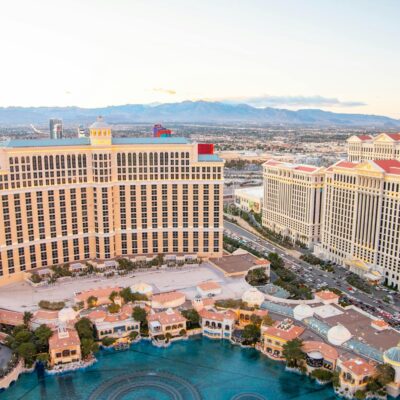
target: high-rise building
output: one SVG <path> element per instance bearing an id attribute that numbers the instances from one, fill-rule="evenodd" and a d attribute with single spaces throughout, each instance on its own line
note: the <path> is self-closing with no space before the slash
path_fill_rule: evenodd
<path id="1" fill-rule="evenodd" d="M 44 140 L 8 141 L 0 149 L 0 285 L 22 279 L 26 272 L 36 268 L 82 260 L 107 260 L 119 256 L 178 253 L 189 253 L 204 257 L 217 257 L 222 255 L 223 235 L 223 161 L 208 148 L 178 137 L 113 138 L 111 128 L 101 118 L 90 127 L 90 138 L 80 138 Z"/>
<path id="2" fill-rule="evenodd" d="M 275 232 L 280 234 L 284 237 L 289 237 L 292 241 L 301 243 L 309 247 L 319 240 L 320 236 L 322 194 L 324 179 L 324 168 L 306 165 L 299 165 L 270 160 L 263 164 L 263 181 L 264 185 L 263 208 L 263 215 L 262 217 L 263 225 Z"/>
<path id="3" fill-rule="evenodd" d="M 354 272 L 364 276 L 369 275 L 372 279 L 379 274 L 385 279 L 388 284 L 399 285 L 400 274 L 400 160 L 372 160 L 359 163 L 341 161 L 326 170 L 322 237 L 318 252 L 325 257 L 347 267 Z"/>
<path id="4" fill-rule="evenodd" d="M 63 127 L 62 120 L 53 118 L 49 120 L 50 139 L 61 139 L 63 136 Z"/>
<path id="5" fill-rule="evenodd" d="M 393 159 L 400 160 L 400 133 L 382 133 L 376 136 L 366 135 L 353 135 L 347 140 L 348 150 L 348 159 L 352 162 L 357 162 L 369 160 L 374 160 Z"/>

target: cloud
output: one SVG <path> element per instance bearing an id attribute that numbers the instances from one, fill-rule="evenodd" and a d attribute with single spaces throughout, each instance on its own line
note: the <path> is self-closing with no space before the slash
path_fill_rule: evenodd
<path id="1" fill-rule="evenodd" d="M 367 105 L 366 103 L 358 101 L 342 101 L 336 98 L 330 98 L 319 96 L 282 96 L 262 95 L 264 96 L 243 97 L 224 99 L 220 100 L 220 101 L 231 104 L 245 103 L 257 107 L 333 107 L 358 107 Z"/>
<path id="2" fill-rule="evenodd" d="M 175 95 L 176 93 L 176 91 L 171 89 L 159 88 L 153 88 L 153 89 L 154 92 L 158 92 L 171 95 Z"/>

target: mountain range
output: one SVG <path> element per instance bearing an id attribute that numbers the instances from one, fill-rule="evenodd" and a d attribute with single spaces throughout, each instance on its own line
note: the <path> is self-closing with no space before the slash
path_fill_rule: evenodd
<path id="1" fill-rule="evenodd" d="M 194 101 L 186 101 L 178 103 L 170 103 L 154 105 L 133 104 L 95 108 L 65 107 L 0 107 L 0 125 L 5 126 L 35 124 L 47 124 L 50 118 L 61 118 L 67 124 L 89 124 L 100 114 L 110 123 L 170 123 L 174 122 L 183 123 L 214 123 L 218 124 L 229 123 L 237 124 L 242 123 L 266 125 L 292 125 L 315 126 L 362 127 L 391 128 L 400 127 L 400 120 L 378 115 L 336 113 L 315 109 L 303 109 L 295 111 L 291 110 L 267 107 L 263 108 L 256 108 L 246 104 L 226 104 L 222 102 Z"/>

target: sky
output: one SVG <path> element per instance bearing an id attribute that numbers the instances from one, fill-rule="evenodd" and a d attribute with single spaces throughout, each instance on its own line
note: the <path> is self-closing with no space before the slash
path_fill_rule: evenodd
<path id="1" fill-rule="evenodd" d="M 94 107 L 124 104 L 177 102 L 187 100 L 207 100 L 296 109 L 315 108 L 338 112 L 381 114 L 400 119 L 400 0 L 242 0 L 34 0 L 0 0 L 0 106 L 70 106 Z"/>

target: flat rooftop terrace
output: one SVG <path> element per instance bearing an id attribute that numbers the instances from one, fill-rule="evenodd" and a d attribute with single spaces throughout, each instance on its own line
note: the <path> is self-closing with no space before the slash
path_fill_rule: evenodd
<path id="1" fill-rule="evenodd" d="M 250 268 L 254 266 L 258 258 L 248 252 L 247 254 L 225 255 L 219 258 L 212 258 L 209 260 L 212 265 L 219 269 L 227 276 L 240 276 L 245 275 Z"/>

